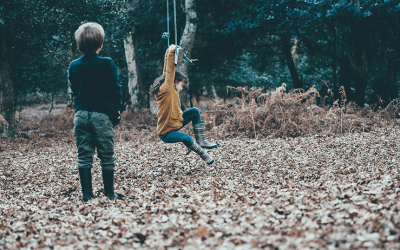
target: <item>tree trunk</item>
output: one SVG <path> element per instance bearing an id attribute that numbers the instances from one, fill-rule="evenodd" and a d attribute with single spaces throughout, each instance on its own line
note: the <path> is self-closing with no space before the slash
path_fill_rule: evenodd
<path id="1" fill-rule="evenodd" d="M 354 44 L 354 40 L 352 36 L 353 33 L 351 31 L 344 36 L 346 40 L 345 45 L 345 49 L 350 68 L 352 70 L 355 82 L 355 88 L 354 99 L 360 107 L 364 107 L 365 99 L 365 92 L 367 85 L 372 83 L 373 78 L 369 71 L 369 67 L 367 57 L 367 53 L 365 48 L 362 50 L 356 50 Z"/>
<path id="2" fill-rule="evenodd" d="M 219 100 L 220 99 L 217 94 L 216 91 L 215 86 L 213 85 L 211 86 L 212 90 L 212 93 L 214 100 Z"/>
<path id="3" fill-rule="evenodd" d="M 289 36 L 283 35 L 281 37 L 282 52 L 283 51 L 287 64 L 293 83 L 295 89 L 301 88 L 303 87 L 298 75 L 294 60 L 293 59 L 291 51 L 292 47 L 290 43 L 290 39 Z"/>
<path id="4" fill-rule="evenodd" d="M 140 107 L 148 108 L 148 103 L 146 100 L 146 95 L 143 84 L 141 79 L 140 74 L 138 59 L 137 52 L 135 49 L 131 35 L 129 35 L 125 41 L 124 39 L 124 46 L 128 72 L 128 86 L 130 97 L 130 101 L 133 105 L 132 110 L 136 110 Z"/>
<path id="5" fill-rule="evenodd" d="M 291 53 L 295 68 L 297 69 L 297 50 L 298 44 L 298 40 L 295 36 L 294 41 L 294 43 L 291 49 Z"/>
<path id="6" fill-rule="evenodd" d="M 397 75 L 399 68 L 399 63 L 398 59 L 394 59 L 394 60 L 392 63 L 393 76 L 392 89 L 390 93 L 390 99 L 395 99 L 399 97 L 398 93 L 399 89 L 399 84 L 397 80 Z M 396 36 L 398 39 L 400 36 L 400 22 L 397 17 L 398 16 L 394 15 L 394 23 L 396 24 L 395 27 L 397 28 L 394 28 Z M 398 42 L 395 47 L 395 54 L 397 54 L 398 55 L 400 51 L 400 46 Z"/>
<path id="7" fill-rule="evenodd" d="M 336 61 L 336 57 L 333 57 L 332 60 L 332 75 L 333 87 L 333 91 L 334 93 L 338 92 L 337 81 L 337 70 Z M 336 31 L 336 26 L 333 31 L 333 38 L 332 51 L 335 56 L 336 54 L 336 44 L 337 40 Z"/>
<path id="8" fill-rule="evenodd" d="M 6 31 L 4 23 L 1 27 L 0 33 L 2 38 L 0 42 L 1 42 L 1 56 L 0 54 L 1 62 L 1 87 L 2 95 L 1 102 L 2 114 L 4 118 L 7 122 L 8 126 L 4 126 L 4 130 L 3 137 L 7 138 L 11 138 L 14 136 L 16 123 L 15 114 L 14 87 L 10 77 L 9 57 L 9 53 L 6 40 L 7 34 L 6 36 Z"/>
<path id="9" fill-rule="evenodd" d="M 51 105 L 49 109 L 49 114 L 50 114 L 53 108 L 54 100 L 54 95 L 55 95 L 53 91 L 51 94 Z"/>
<path id="10" fill-rule="evenodd" d="M 361 54 L 361 60 L 360 58 L 361 64 L 361 66 L 359 66 L 354 58 L 354 57 L 353 53 L 348 53 L 349 62 L 352 69 L 355 73 L 356 82 L 355 87 L 356 88 L 355 93 L 355 100 L 356 102 L 359 106 L 364 107 L 365 99 L 365 91 L 368 85 L 371 86 L 371 85 L 373 81 L 373 77 L 370 73 L 368 67 L 368 62 L 367 57 L 365 49 Z M 361 85 L 365 83 L 365 86 Z"/>
<path id="11" fill-rule="evenodd" d="M 391 100 L 395 99 L 399 97 L 398 92 L 399 88 L 398 90 L 397 77 L 397 72 L 398 70 L 396 66 L 394 64 L 393 67 L 393 71 L 392 86 L 389 97 Z"/>
<path id="12" fill-rule="evenodd" d="M 352 73 L 350 67 L 349 62 L 347 57 L 343 56 L 340 62 L 340 83 L 344 88 L 346 95 L 348 101 L 354 100 L 353 99 L 353 94 L 351 90 L 351 83 Z M 340 94 L 338 92 L 334 92 L 335 95 L 336 95 Z M 337 99 L 341 96 L 335 96 L 335 100 L 336 99 Z"/>
<path id="13" fill-rule="evenodd" d="M 356 50 L 356 46 L 359 47 L 361 45 L 354 41 L 353 37 L 353 32 L 350 30 L 346 37 L 347 37 L 346 51 L 349 62 L 350 67 L 354 73 L 353 73 L 355 81 L 355 90 L 354 99 L 360 107 L 364 107 L 365 101 L 365 93 L 368 85 L 371 86 L 374 79 L 373 75 L 369 69 L 369 62 L 367 56 L 367 52 L 368 48 L 364 48 L 360 50 Z M 356 0 L 357 8 L 361 9 L 361 0 Z"/>
<path id="14" fill-rule="evenodd" d="M 191 58 L 191 53 L 194 43 L 196 33 L 197 25 L 198 20 L 196 11 L 195 0 L 185 0 L 185 4 L 186 20 L 185 28 L 180 40 L 180 46 L 186 53 L 187 57 Z M 189 102 L 190 98 L 188 92 L 185 87 L 180 93 L 180 97 L 181 103 L 184 109 L 190 105 Z M 188 76 L 188 72 L 189 64 L 185 59 L 181 64 L 177 66 L 177 69 L 187 76 Z"/>
<path id="15" fill-rule="evenodd" d="M 133 111 L 141 107 L 148 108 L 150 107 L 149 102 L 148 94 L 141 79 L 139 63 L 139 59 L 132 37 L 135 32 L 133 28 L 132 35 L 128 35 L 127 39 L 124 42 L 125 53 L 127 65 L 128 75 L 128 86 L 130 98 L 130 102 L 133 104 L 132 111 Z M 132 10 L 139 4 L 139 0 L 128 0 L 127 5 L 130 10 Z"/>
<path id="16" fill-rule="evenodd" d="M 72 95 L 71 96 L 72 91 L 69 85 L 70 83 L 68 77 L 68 70 L 66 70 L 67 79 L 66 83 L 67 81 L 67 92 L 66 103 L 67 107 L 72 109 L 73 107 L 74 109 L 74 104 L 73 100 Z"/>
<path id="17" fill-rule="evenodd" d="M 398 65 L 396 62 L 396 54 L 391 52 L 386 49 L 385 49 L 384 53 L 386 64 L 386 69 L 387 71 L 384 78 L 385 83 L 384 87 L 382 87 L 378 89 L 384 93 L 381 93 L 381 94 L 385 104 L 385 106 L 390 103 L 391 100 L 397 98 L 396 73 L 396 66 Z"/>
<path id="18" fill-rule="evenodd" d="M 355 90 L 354 99 L 358 106 L 363 107 L 364 107 L 365 101 L 365 94 L 368 83 L 362 76 L 357 73 L 356 72 L 355 81 Z"/>

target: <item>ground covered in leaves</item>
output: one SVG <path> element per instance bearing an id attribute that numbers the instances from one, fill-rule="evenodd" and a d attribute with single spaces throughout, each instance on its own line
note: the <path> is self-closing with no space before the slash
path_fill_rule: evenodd
<path id="1" fill-rule="evenodd" d="M 248 139 L 242 138 L 218 140 L 220 147 L 210 152 L 217 160 L 212 166 L 206 166 L 195 153 L 187 155 L 184 146 L 177 144 L 165 144 L 149 135 L 137 136 L 136 140 L 117 140 L 115 151 L 118 158 L 115 186 L 116 191 L 125 195 L 124 200 L 110 201 L 104 197 L 99 162 L 96 158 L 93 170 L 93 184 L 96 198 L 86 203 L 81 202 L 80 186 L 76 164 L 76 146 L 69 138 L 53 140 L 49 138 L 44 145 L 13 145 L 1 152 L 0 229 L 0 244 L 3 249 L 129 249 L 134 247 L 145 249 L 340 249 L 400 249 L 400 127 L 375 129 L 367 133 L 358 132 L 340 136 L 318 135 L 294 138 Z"/>

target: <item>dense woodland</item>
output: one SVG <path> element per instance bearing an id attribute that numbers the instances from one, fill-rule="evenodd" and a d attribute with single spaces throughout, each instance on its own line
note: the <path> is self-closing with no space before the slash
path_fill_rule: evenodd
<path id="1" fill-rule="evenodd" d="M 398 97 L 400 48 L 400 3 L 395 0 L 257 0 L 228 0 L 214 1 L 176 0 L 177 36 L 179 45 L 185 49 L 187 56 L 199 60 L 191 64 L 185 62 L 177 68 L 189 75 L 191 85 L 181 96 L 183 108 L 189 107 L 202 96 L 215 99 L 234 97 L 236 92 L 228 87 L 261 88 L 265 91 L 274 89 L 283 83 L 287 84 L 286 92 L 293 89 L 308 89 L 315 86 L 321 96 L 320 102 L 331 104 L 340 97 L 340 86 L 345 90 L 347 101 L 355 102 L 359 107 L 372 105 L 382 108 Z M 175 42 L 174 19 L 174 1 L 156 0 L 41 0 L 37 1 L 7 0 L 0 3 L 2 113 L 11 131 L 15 124 L 15 111 L 18 106 L 29 105 L 30 96 L 40 93 L 48 95 L 50 100 L 56 95 L 65 95 L 69 104 L 67 70 L 70 61 L 81 56 L 72 35 L 81 23 L 92 21 L 102 24 L 106 32 L 106 41 L 101 55 L 111 57 L 118 65 L 125 106 L 131 105 L 132 109 L 149 108 L 151 97 L 148 90 L 153 81 L 162 71 L 163 56 L 169 42 L 161 37 L 169 24 L 171 44 Z M 167 6 L 169 11 L 169 23 L 167 19 Z M 326 94 L 329 98 L 323 99 Z"/>
<path id="2" fill-rule="evenodd" d="M 400 27 L 400 0 L 33 0 L 0 0 L 0 72 L 1 94 L 0 136 L 0 245 L 2 249 L 247 249 L 400 249 L 400 101 L 399 97 Z M 73 35 L 78 26 L 88 21 L 100 23 L 105 28 L 106 40 L 100 55 L 111 57 L 118 67 L 124 105 L 121 122 L 115 128 L 115 190 L 124 200 L 109 200 L 104 194 L 100 162 L 95 156 L 92 170 L 94 198 L 83 203 L 77 165 L 77 150 L 74 133 L 74 110 L 68 86 L 67 74 L 69 63 L 80 56 Z M 149 95 L 149 87 L 161 73 L 165 50 L 176 38 L 189 58 L 198 60 L 190 64 L 185 61 L 177 67 L 189 76 L 190 86 L 181 92 L 182 109 L 194 106 L 201 108 L 201 119 L 206 122 L 206 137 L 220 146 L 208 152 L 216 161 L 208 166 L 194 153 L 188 154 L 183 143 L 162 143 L 156 132 L 157 119 L 154 111 L 154 97 Z M 55 102 L 61 102 L 63 113 L 50 113 Z M 45 107 L 45 115 L 29 116 L 41 107 Z M 161 38 L 169 23 L 170 40 Z M 177 33 L 174 26 L 174 2 L 176 3 Z M 181 129 L 192 136 L 191 125 Z"/>

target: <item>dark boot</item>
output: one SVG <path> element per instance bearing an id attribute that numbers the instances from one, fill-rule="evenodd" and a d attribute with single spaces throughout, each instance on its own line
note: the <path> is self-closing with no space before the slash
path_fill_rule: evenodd
<path id="1" fill-rule="evenodd" d="M 81 182 L 82 192 L 82 201 L 87 201 L 94 197 L 92 187 L 92 183 L 91 168 L 79 168 L 80 184 Z"/>
<path id="2" fill-rule="evenodd" d="M 104 186 L 104 194 L 111 200 L 115 198 L 118 199 L 122 199 L 122 196 L 118 194 L 114 193 L 114 170 L 108 170 L 102 169 L 103 182 Z"/>
<path id="3" fill-rule="evenodd" d="M 217 147 L 218 145 L 214 143 L 211 143 L 206 140 L 205 133 L 205 122 L 199 122 L 201 123 L 194 124 L 194 123 L 192 124 L 196 142 L 203 148 L 208 149 L 212 149 Z"/>

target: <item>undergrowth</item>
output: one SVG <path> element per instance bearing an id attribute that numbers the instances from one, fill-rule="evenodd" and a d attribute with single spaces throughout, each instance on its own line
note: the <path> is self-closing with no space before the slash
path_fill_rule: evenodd
<path id="1" fill-rule="evenodd" d="M 374 127 L 379 127 L 399 124 L 399 109 L 398 100 L 394 100 L 384 109 L 374 111 L 370 108 L 361 108 L 351 102 L 347 102 L 345 93 L 343 88 L 340 88 L 341 98 L 333 102 L 333 105 L 327 106 L 322 103 L 322 105 L 317 105 L 316 99 L 321 98 L 317 90 L 313 87 L 306 91 L 298 90 L 293 90 L 286 93 L 286 83 L 272 91 L 263 92 L 261 88 L 254 88 L 248 89 L 240 87 L 236 88 L 228 87 L 234 89 L 241 94 L 241 98 L 237 98 L 234 102 L 224 104 L 222 100 L 216 101 L 203 116 L 208 120 L 207 127 L 213 134 L 219 138 L 234 137 L 240 136 L 253 138 L 274 137 L 293 137 L 317 134 L 325 134 L 329 135 L 349 133 L 356 131 L 363 132 L 368 132 Z"/>
<path id="2" fill-rule="evenodd" d="M 207 111 L 202 113 L 202 119 L 206 121 L 208 134 L 220 139 L 232 137 L 262 138 L 271 137 L 294 137 L 318 134 L 335 135 L 356 132 L 367 132 L 376 127 L 380 127 L 399 124 L 399 99 L 393 100 L 385 109 L 360 108 L 351 102 L 347 102 L 345 92 L 341 89 L 341 98 L 333 102 L 333 105 L 324 105 L 324 100 L 331 97 L 321 98 L 317 90 L 313 87 L 306 91 L 298 90 L 286 91 L 286 83 L 272 91 L 263 92 L 261 88 L 239 88 L 228 87 L 238 92 L 242 96 L 229 103 L 223 103 L 223 100 L 217 100 L 209 107 Z M 1 138 L 0 145 L 0 150 L 4 150 L 12 144 L 27 143 L 33 146 L 48 146 L 57 141 L 65 141 L 69 143 L 74 143 L 73 125 L 74 113 L 72 109 L 67 109 L 61 114 L 54 115 L 50 114 L 38 119 L 23 119 L 18 122 L 18 133 L 13 142 Z M 139 140 L 144 138 L 157 139 L 156 129 L 157 121 L 156 115 L 151 114 L 147 108 L 133 113 L 126 111 L 122 113 L 120 124 L 116 128 L 116 141 Z M 322 99 L 322 104 L 316 105 L 317 98 Z M 190 125 L 182 131 L 190 132 Z M 194 99 L 194 105 L 199 106 Z"/>

